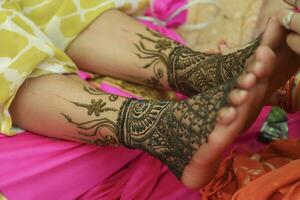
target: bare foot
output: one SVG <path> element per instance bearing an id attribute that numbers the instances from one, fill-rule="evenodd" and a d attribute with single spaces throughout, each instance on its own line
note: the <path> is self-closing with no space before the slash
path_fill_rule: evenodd
<path id="1" fill-rule="evenodd" d="M 170 101 L 156 101 L 150 100 L 146 101 L 128 100 L 123 104 L 119 117 L 119 139 L 121 143 L 130 148 L 140 149 L 149 153 L 159 159 L 168 166 L 173 173 L 187 186 L 191 188 L 198 188 L 204 185 L 211 177 L 214 171 L 217 167 L 216 161 L 225 148 L 233 141 L 244 127 L 247 120 L 254 107 L 257 107 L 257 112 L 261 109 L 266 91 L 269 75 L 272 71 L 272 62 L 274 55 L 271 49 L 267 47 L 260 47 L 257 52 L 261 52 L 256 55 L 256 59 L 252 61 L 249 68 L 253 68 L 254 73 L 245 72 L 238 77 L 186 100 L 178 102 Z"/>
<path id="2" fill-rule="evenodd" d="M 220 155 L 224 150 L 238 135 L 247 125 L 253 122 L 267 99 L 269 99 L 271 94 L 286 81 L 297 68 L 293 68 L 293 66 L 282 67 L 281 63 L 289 63 L 288 59 L 294 58 L 290 51 L 287 49 L 282 41 L 284 34 L 279 31 L 277 24 L 272 21 L 269 26 L 264 36 L 263 44 L 268 46 L 261 45 L 257 50 L 254 56 L 249 60 L 245 70 L 242 74 L 224 83 L 211 88 L 201 93 L 186 100 L 178 102 L 172 101 L 163 101 L 145 100 L 141 101 L 133 100 L 126 100 L 122 106 L 118 121 L 119 127 L 119 132 L 118 139 L 124 145 L 130 148 L 140 149 L 151 154 L 160 160 L 169 167 L 172 172 L 188 187 L 197 189 L 207 184 L 214 174 L 218 166 L 217 162 Z"/>
<path id="3" fill-rule="evenodd" d="M 254 72 L 249 72 L 242 75 L 238 78 L 238 83 L 241 89 L 248 91 L 247 98 L 242 102 L 232 104 L 232 108 L 224 108 L 220 110 L 218 119 L 219 119 L 214 129 L 210 135 L 207 143 L 203 144 L 195 154 L 189 164 L 185 169 L 181 181 L 187 186 L 191 188 L 197 189 L 206 185 L 213 177 L 218 167 L 218 160 L 221 154 L 227 146 L 231 144 L 238 135 L 250 121 L 253 121 L 258 114 L 262 107 L 268 85 L 269 76 L 273 70 L 272 65 L 273 67 L 274 54 L 272 50 L 265 46 L 260 46 L 256 52 L 255 59 L 247 68 L 252 70 Z M 230 96 L 231 102 L 237 101 L 238 97 L 231 94 Z M 253 85 L 254 81 L 256 84 Z"/>
<path id="4" fill-rule="evenodd" d="M 300 65 L 299 57 L 290 50 L 286 43 L 286 32 L 275 19 L 271 19 L 263 37 L 262 45 L 257 51 L 255 57 L 255 61 L 247 67 L 247 71 L 251 74 L 254 74 L 257 80 L 255 87 L 249 90 L 247 100 L 238 106 L 235 106 L 235 115 L 234 120 L 228 124 L 219 122 L 209 137 L 208 143 L 202 145 L 192 159 L 190 163 L 185 169 L 182 178 L 183 183 L 189 187 L 194 188 L 198 188 L 207 184 L 212 177 L 213 177 L 218 166 L 218 159 L 224 148 L 228 145 L 237 137 L 238 133 L 253 122 L 258 114 L 262 106 L 272 95 L 277 89 L 281 86 L 299 69 Z M 243 84 L 246 78 L 243 74 L 238 80 L 240 87 L 246 89 L 250 89 Z M 219 118 L 223 118 L 232 119 L 232 115 L 228 118 L 229 112 L 224 111 L 219 113 Z"/>

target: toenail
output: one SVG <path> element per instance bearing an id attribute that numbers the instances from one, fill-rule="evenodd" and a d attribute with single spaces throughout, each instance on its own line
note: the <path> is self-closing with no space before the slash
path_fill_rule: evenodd
<path id="1" fill-rule="evenodd" d="M 246 80 L 247 79 L 249 79 L 253 77 L 255 75 L 253 73 L 249 72 L 245 75 Z"/>
<path id="2" fill-rule="evenodd" d="M 243 90 L 239 90 L 238 95 L 240 98 L 246 97 L 247 93 L 247 91 Z"/>
<path id="3" fill-rule="evenodd" d="M 246 74 L 245 78 L 247 82 L 250 81 L 251 81 L 255 80 L 256 76 L 252 73 L 250 72 Z"/>
<path id="4" fill-rule="evenodd" d="M 226 108 L 226 112 L 228 116 L 230 116 L 235 112 L 235 108 L 231 107 L 226 107 L 225 110 Z"/>
<path id="5" fill-rule="evenodd" d="M 254 71 L 257 73 L 261 73 L 261 69 L 263 68 L 263 63 L 262 63 L 258 61 L 258 62 L 255 63 L 254 67 Z"/>
<path id="6" fill-rule="evenodd" d="M 222 124 L 226 124 L 231 122 L 231 120 L 233 117 L 235 112 L 235 108 L 233 107 L 226 107 L 222 108 L 222 109 L 217 118 L 217 122 Z"/>

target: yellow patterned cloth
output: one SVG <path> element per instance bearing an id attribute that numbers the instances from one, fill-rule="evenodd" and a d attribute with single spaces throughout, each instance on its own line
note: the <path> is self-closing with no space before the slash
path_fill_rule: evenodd
<path id="1" fill-rule="evenodd" d="M 4 196 L 4 194 L 3 196 L 0 192 L 0 200 L 7 200 Z"/>
<path id="2" fill-rule="evenodd" d="M 138 11 L 143 7 L 147 5 L 148 0 L 0 0 L 0 132 L 7 135 L 13 135 L 21 131 L 12 127 L 12 121 L 8 110 L 11 103 L 19 88 L 27 78 L 50 74 L 69 74 L 78 72 L 76 66 L 68 56 L 64 52 L 68 46 L 78 35 L 83 30 L 102 13 L 112 8 L 118 8 L 130 13 Z"/>

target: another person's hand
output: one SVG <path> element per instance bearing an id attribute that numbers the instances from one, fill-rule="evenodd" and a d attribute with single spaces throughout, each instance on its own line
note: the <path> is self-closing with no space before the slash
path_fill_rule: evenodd
<path id="1" fill-rule="evenodd" d="M 283 0 L 287 3 L 292 6 L 292 9 L 284 9 L 277 14 L 278 21 L 288 30 L 290 31 L 287 38 L 287 42 L 290 48 L 296 53 L 300 55 L 300 0 Z"/>

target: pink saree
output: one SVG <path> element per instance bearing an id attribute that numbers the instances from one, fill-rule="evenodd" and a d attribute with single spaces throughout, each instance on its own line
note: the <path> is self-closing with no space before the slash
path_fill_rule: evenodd
<path id="1" fill-rule="evenodd" d="M 28 132 L 14 137 L 0 137 L 0 185 L 1 191 L 7 199 L 11 200 L 16 199 L 28 199 L 32 200 L 37 199 L 49 200 L 58 199 L 66 200 L 75 199 L 103 199 L 107 200 L 118 199 L 175 199 L 179 197 L 188 197 L 188 199 L 199 199 L 198 192 L 189 190 L 182 186 L 170 172 L 156 159 L 142 152 L 120 148 L 101 147 L 57 140 L 40 136 Z"/>

